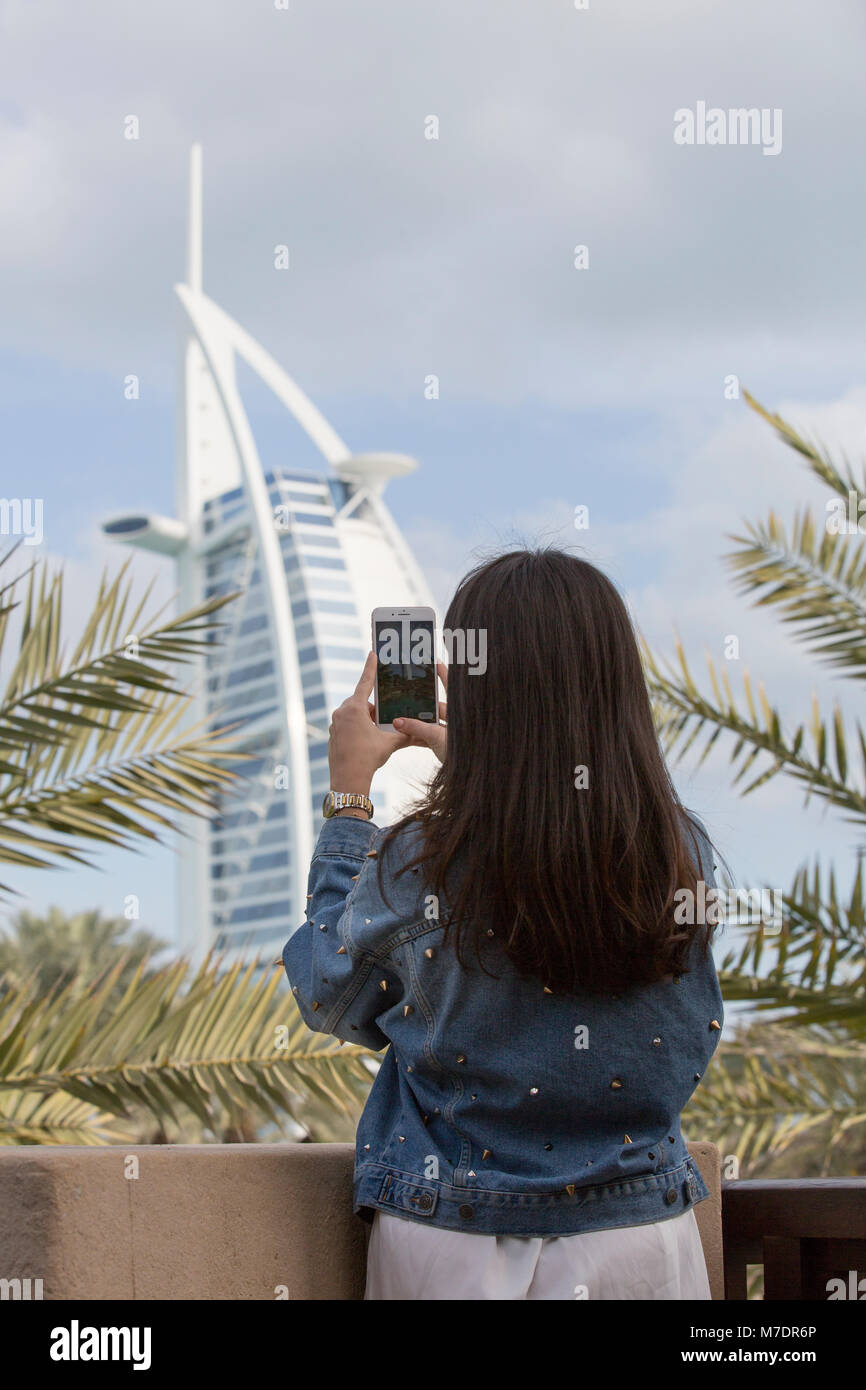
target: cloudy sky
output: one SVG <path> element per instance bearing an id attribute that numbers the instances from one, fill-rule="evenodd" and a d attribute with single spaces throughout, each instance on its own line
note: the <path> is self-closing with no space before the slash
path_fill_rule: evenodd
<path id="1" fill-rule="evenodd" d="M 69 633 L 86 611 L 102 566 L 122 558 L 100 538 L 99 521 L 120 509 L 174 510 L 174 439 L 180 313 L 171 287 L 184 276 L 187 158 L 193 140 L 204 144 L 205 288 L 295 376 L 353 448 L 412 452 L 423 466 L 387 496 L 441 602 L 476 556 L 512 540 L 578 544 L 624 588 L 641 631 L 663 653 L 679 630 L 697 669 L 733 632 L 741 641 L 732 681 L 748 668 L 792 723 L 806 716 L 812 690 L 857 712 L 856 687 L 829 679 L 772 620 L 732 593 L 722 558 L 741 520 L 825 502 L 821 486 L 724 385 L 732 374 L 767 405 L 855 459 L 866 453 L 862 149 L 866 13 L 856 0 L 591 0 L 587 11 L 568 0 L 288 0 L 287 10 L 270 0 L 0 1 L 0 236 L 3 495 L 44 497 L 44 556 L 66 567 Z M 856 832 L 778 781 L 744 802 L 731 790 L 723 756 L 676 776 L 742 881 L 786 886 L 805 857 L 835 852 L 844 883 L 852 871 Z M 145 923 L 169 938 L 175 930 L 170 848 L 149 854 L 101 856 L 102 871 L 16 876 L 25 902 L 121 911 L 125 894 L 138 893 Z M 674 112 L 700 104 L 780 111 L 781 151 L 767 155 L 760 145 L 677 145 Z M 263 455 L 317 466 L 310 444 L 261 393 L 247 392 Z M 135 573 L 172 593 L 171 569 L 139 555 Z M 575 505 L 589 506 L 590 530 L 573 530 Z M 140 377 L 140 400 L 124 400 L 124 377 Z M 290 248 L 290 270 L 274 269 L 274 246 Z M 425 399 L 425 378 L 439 377 L 439 399 Z M 575 246 L 588 247 L 588 268 L 575 269 Z"/>

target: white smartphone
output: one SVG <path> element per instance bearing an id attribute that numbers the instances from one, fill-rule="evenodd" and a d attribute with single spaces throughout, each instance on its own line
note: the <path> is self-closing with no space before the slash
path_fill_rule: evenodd
<path id="1" fill-rule="evenodd" d="M 372 611 L 372 645 L 378 659 L 375 687 L 376 724 L 381 728 L 392 729 L 394 718 L 409 717 L 433 724 L 439 724 L 435 641 L 436 623 L 434 610 L 428 606 L 395 608 L 378 607 Z"/>

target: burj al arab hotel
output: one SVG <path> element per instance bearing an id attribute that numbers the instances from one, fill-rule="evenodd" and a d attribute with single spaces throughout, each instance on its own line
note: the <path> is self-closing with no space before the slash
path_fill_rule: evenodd
<path id="1" fill-rule="evenodd" d="M 212 946 L 230 958 L 276 953 L 304 916 L 307 872 L 329 783 L 327 752 L 330 711 L 353 690 L 371 642 L 370 613 L 377 605 L 433 604 L 426 583 L 381 496 L 387 483 L 415 469 L 414 459 L 391 453 L 353 454 L 310 400 L 266 350 L 202 291 L 202 183 L 200 146 L 191 151 L 187 277 L 176 289 L 183 311 L 182 380 L 179 406 L 177 516 L 123 515 L 104 522 L 104 533 L 117 541 L 173 557 L 177 566 L 180 612 L 221 593 L 242 592 L 220 615 L 227 624 L 193 681 L 190 719 L 236 725 L 236 745 L 250 755 L 234 788 L 221 800 L 215 820 L 187 822 L 179 856 L 179 947 L 197 960 Z M 299 471 L 289 460 L 265 474 L 236 378 L 239 359 L 267 386 L 317 447 L 325 462 L 319 472 Z M 371 790 L 378 825 L 393 820 L 430 775 L 432 756 L 424 750 L 403 750 L 378 773 Z"/>

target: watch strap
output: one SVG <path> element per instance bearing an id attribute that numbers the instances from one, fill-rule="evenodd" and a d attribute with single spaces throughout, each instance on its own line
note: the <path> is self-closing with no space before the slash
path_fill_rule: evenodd
<path id="1" fill-rule="evenodd" d="M 341 809 L 363 809 L 372 820 L 374 807 L 370 798 L 362 794 L 350 793 L 343 793 L 330 791 L 327 795 L 323 807 L 323 814 L 327 819 L 333 816 Z"/>

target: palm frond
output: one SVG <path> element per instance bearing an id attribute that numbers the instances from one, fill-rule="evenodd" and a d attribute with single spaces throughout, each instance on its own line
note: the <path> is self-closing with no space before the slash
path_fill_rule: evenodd
<path id="1" fill-rule="evenodd" d="M 726 1001 L 748 1002 L 754 1016 L 770 1015 L 772 1022 L 796 1028 L 821 1028 L 827 1037 L 866 1042 L 866 949 L 862 865 L 858 867 L 847 901 L 840 901 L 833 871 L 825 879 L 817 862 L 810 871 L 806 865 L 797 872 L 790 893 L 783 899 L 782 922 L 770 934 L 760 922 L 746 928 L 739 948 L 730 949 L 719 965 L 719 976 Z"/>
<path id="2" fill-rule="evenodd" d="M 82 846 L 87 842 L 129 847 L 135 840 L 160 840 L 160 832 L 176 828 L 178 815 L 208 815 L 235 777 L 229 764 L 245 756 L 233 748 L 229 728 L 213 729 L 213 720 L 189 726 L 189 696 L 176 683 L 176 669 L 206 651 L 221 625 L 215 614 L 237 595 L 221 595 L 176 618 L 145 617 L 150 589 L 136 602 L 126 563 L 112 580 L 104 573 L 92 611 L 68 661 L 63 656 L 61 637 L 62 576 L 48 576 L 45 566 L 29 570 L 26 596 L 20 601 L 19 646 L 0 703 L 0 861 L 30 867 L 54 866 L 62 861 L 89 863 Z M 0 618 L 0 649 L 10 630 L 5 618 Z M 7 589 L 14 598 L 17 579 Z"/>
<path id="3" fill-rule="evenodd" d="M 48 1095 L 26 1090 L 17 1092 L 9 1090 L 0 1095 L 0 1145 L 68 1145 L 91 1146 L 121 1143 L 129 1137 L 114 1117 L 91 1104 L 60 1091 Z"/>
<path id="4" fill-rule="evenodd" d="M 766 1165 L 796 1146 L 813 1139 L 821 1155 L 821 1171 L 830 1171 L 835 1149 L 855 1130 L 862 1132 L 866 1121 L 866 1047 L 856 1042 L 838 1046 L 820 1036 L 797 1035 L 794 1039 L 786 1028 L 753 1025 L 741 1040 L 723 1043 L 683 1115 L 687 1131 L 718 1143 L 724 1155 L 734 1154 L 744 1166 L 759 1159 Z"/>
<path id="5" fill-rule="evenodd" d="M 742 1009 L 733 1015 L 733 1037 L 724 1042 L 686 1113 L 693 1129 L 756 1168 L 798 1172 L 861 1171 L 866 1131 L 866 915 L 860 856 L 851 887 L 845 894 L 838 889 L 834 870 L 825 872 L 818 863 L 799 869 L 783 902 L 781 929 L 755 924 L 730 941 L 719 971 L 724 998 Z M 708 689 L 698 688 L 679 642 L 675 663 L 664 663 L 642 648 L 661 738 L 667 752 L 680 759 L 692 750 L 702 762 L 721 740 L 728 744 L 734 784 L 746 795 L 781 773 L 840 811 L 846 819 L 862 826 L 866 811 L 866 738 L 860 722 L 846 723 L 838 703 L 827 718 L 814 697 L 810 717 L 787 728 L 763 687 L 744 675 L 741 695 L 734 696 L 728 675 L 707 658 Z M 740 592 L 754 594 L 756 606 L 775 609 L 813 653 L 838 671 L 861 678 L 866 670 L 866 556 L 859 528 L 821 526 L 809 509 L 803 509 L 787 530 L 774 511 L 763 524 L 747 524 L 727 562 Z M 866 502 L 866 479 L 843 458 L 838 466 L 828 453 L 746 393 L 746 400 L 836 495 L 827 512 L 859 515 Z"/>
<path id="6" fill-rule="evenodd" d="M 681 642 L 676 643 L 678 669 L 657 657 L 642 643 L 644 665 L 660 735 L 666 752 L 680 759 L 694 747 L 700 752 L 699 763 L 704 761 L 724 733 L 732 735 L 733 745 L 730 752 L 734 785 L 740 785 L 753 770 L 755 775 L 741 789 L 747 795 L 783 770 L 803 786 L 807 794 L 824 798 L 859 822 L 866 818 L 866 736 L 860 723 L 855 726 L 859 784 L 852 781 L 851 757 L 842 716 L 837 705 L 830 720 L 823 718 L 817 699 L 813 701 L 812 717 L 807 725 L 801 724 L 786 732 L 779 711 L 768 699 L 762 683 L 755 689 L 747 672 L 742 678 L 745 712 L 738 708 L 727 673 L 718 671 L 711 657 L 706 659 L 711 694 L 702 693 L 692 674 Z"/>
<path id="7" fill-rule="evenodd" d="M 32 984 L 15 987 L 0 997 L 0 1113 L 15 1130 L 8 1097 L 65 1095 L 90 1108 L 75 1114 L 79 1125 L 90 1125 L 97 1139 L 108 1123 L 128 1134 L 136 1110 L 143 1107 L 162 1122 L 190 1113 L 211 1130 L 250 1114 L 279 1126 L 286 1113 L 302 1123 L 303 1097 L 314 1096 L 343 1111 L 360 1107 L 371 1081 L 372 1056 L 365 1050 L 307 1030 L 290 994 L 276 992 L 284 976 L 282 970 L 263 972 L 257 961 L 224 969 L 222 960 L 210 956 L 190 979 L 190 967 L 183 959 L 147 976 L 141 965 L 106 1022 L 103 1007 L 115 984 L 120 963 L 83 994 L 71 983 L 46 997 Z"/>
<path id="8" fill-rule="evenodd" d="M 764 524 L 748 525 L 746 535 L 730 537 L 740 547 L 726 558 L 740 593 L 761 591 L 754 606 L 779 606 L 783 622 L 797 627 L 797 635 L 819 658 L 834 667 L 857 676 L 866 675 L 866 550 L 858 538 L 829 533 L 825 527 L 819 527 L 807 508 L 795 518 L 790 533 L 772 511 Z"/>
<path id="9" fill-rule="evenodd" d="M 866 497 L 866 476 L 856 477 L 847 458 L 843 457 L 841 468 L 837 466 L 829 452 L 818 444 L 808 440 L 778 414 L 768 411 L 745 389 L 742 394 L 750 408 L 773 427 L 780 439 L 807 460 L 813 473 L 842 498 L 847 501 L 849 493 L 855 493 L 857 498 Z"/>

